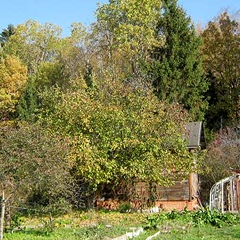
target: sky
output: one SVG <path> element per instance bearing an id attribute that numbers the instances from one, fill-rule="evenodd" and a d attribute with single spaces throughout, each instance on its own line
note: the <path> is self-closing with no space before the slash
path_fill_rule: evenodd
<path id="1" fill-rule="evenodd" d="M 70 27 L 73 22 L 80 22 L 86 25 L 93 23 L 96 19 L 94 14 L 98 6 L 98 3 L 108 3 L 108 0 L 0 0 L 1 11 L 0 24 L 0 32 L 10 24 L 16 25 L 25 23 L 29 19 L 35 20 L 43 24 L 48 23 L 52 23 L 63 28 L 63 37 L 70 35 Z M 195 24 L 201 23 L 204 26 L 211 20 L 218 16 L 222 11 L 227 9 L 230 13 L 240 11 L 240 0 L 178 0 L 179 6 L 184 8 L 188 16 L 189 15 Z"/>

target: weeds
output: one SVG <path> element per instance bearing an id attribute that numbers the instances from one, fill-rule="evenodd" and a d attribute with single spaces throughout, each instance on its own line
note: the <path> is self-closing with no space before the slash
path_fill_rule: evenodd
<path id="1" fill-rule="evenodd" d="M 188 240 L 203 239 L 204 236 L 207 239 L 231 239 L 227 236 L 235 237 L 235 239 L 239 236 L 240 226 L 238 215 L 230 214 L 224 214 L 214 211 L 211 212 L 208 208 L 194 212 L 186 210 L 181 212 L 175 211 L 155 214 L 143 213 L 133 213 L 105 212 L 99 212 L 91 211 L 64 215 L 64 216 L 54 218 L 50 216 L 46 217 L 28 218 L 24 218 L 24 223 L 20 231 L 10 232 L 6 233 L 6 240 L 24 239 L 33 240 L 47 239 L 49 240 L 64 239 L 73 240 L 80 239 L 97 240 L 111 238 L 119 236 L 129 231 L 131 227 L 139 227 L 144 226 L 145 231 L 142 237 L 136 238 L 137 239 L 144 239 L 160 230 L 161 234 L 161 239 L 184 239 Z"/>
<path id="2" fill-rule="evenodd" d="M 132 208 L 131 204 L 127 202 L 123 203 L 122 203 L 119 208 L 119 212 L 121 213 L 124 213 L 131 212 Z"/>
<path id="3" fill-rule="evenodd" d="M 195 226 L 206 224 L 209 224 L 216 227 L 220 228 L 224 225 L 229 224 L 233 224 L 237 221 L 238 217 L 237 215 L 229 213 L 221 213 L 216 210 L 211 211 L 209 208 L 206 208 L 202 210 L 198 210 L 197 212 L 193 212 L 192 216 L 192 220 Z"/>
<path id="4" fill-rule="evenodd" d="M 175 210 L 172 211 L 167 213 L 162 213 L 153 215 L 146 217 L 146 222 L 144 228 L 147 229 L 155 229 L 159 226 L 160 226 L 164 219 L 165 220 L 181 220 L 183 224 L 184 223 L 192 223 L 194 227 L 195 226 L 198 226 L 208 224 L 212 226 L 220 228 L 224 225 L 228 224 L 232 224 L 236 223 L 239 219 L 238 215 L 233 214 L 229 213 L 221 213 L 216 210 L 212 211 L 208 208 L 204 208 L 206 209 L 201 209 L 195 212 L 191 212 L 187 210 L 181 211 L 180 212 Z"/>
<path id="5" fill-rule="evenodd" d="M 56 222 L 54 218 L 50 215 L 50 216 L 46 218 L 42 218 L 41 220 L 42 224 L 41 230 L 47 237 L 50 233 L 54 232 L 55 228 L 56 230 Z"/>
<path id="6" fill-rule="evenodd" d="M 21 229 L 20 228 L 24 221 L 21 213 L 16 213 L 11 219 L 9 226 L 6 226 L 5 231 L 8 232 L 13 232 L 17 229 Z"/>

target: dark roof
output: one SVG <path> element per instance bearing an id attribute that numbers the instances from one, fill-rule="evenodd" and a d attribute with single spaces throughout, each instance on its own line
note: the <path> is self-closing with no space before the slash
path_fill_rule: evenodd
<path id="1" fill-rule="evenodd" d="M 204 134 L 203 123 L 201 122 L 191 122 L 187 124 L 186 125 L 186 138 L 188 142 L 188 148 L 191 149 L 195 149 L 201 147 L 201 149 L 205 149 L 206 147 L 205 135 Z"/>

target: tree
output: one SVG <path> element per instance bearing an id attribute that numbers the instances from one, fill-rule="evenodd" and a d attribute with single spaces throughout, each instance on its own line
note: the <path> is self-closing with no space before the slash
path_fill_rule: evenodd
<path id="1" fill-rule="evenodd" d="M 18 103 L 22 93 L 26 86 L 28 77 L 27 72 L 27 67 L 16 57 L 7 55 L 5 59 L 4 58 L 0 64 L 0 113 L 1 115 L 0 120 L 12 118 L 16 112 L 16 107 Z"/>
<path id="2" fill-rule="evenodd" d="M 15 34 L 16 28 L 13 26 L 15 25 L 9 24 L 7 28 L 8 29 L 3 29 L 1 33 L 0 34 L 0 46 L 3 47 L 4 47 L 4 46 L 8 41 L 11 36 Z"/>
<path id="3" fill-rule="evenodd" d="M 194 157 L 187 150 L 186 143 L 183 138 L 184 130 L 184 125 L 186 120 L 184 112 L 180 105 L 172 105 L 161 102 L 150 92 L 146 93 L 146 90 L 136 89 L 127 84 L 124 84 L 120 81 L 105 81 L 103 85 L 97 85 L 97 89 L 89 89 L 82 79 L 82 83 L 79 87 L 65 93 L 56 92 L 55 94 L 45 93 L 43 97 L 43 101 L 49 104 L 54 95 L 58 97 L 54 109 L 46 112 L 51 113 L 44 120 L 43 124 L 50 127 L 55 131 L 61 133 L 71 139 L 72 146 L 69 156 L 70 161 L 75 165 L 79 175 L 85 180 L 92 189 L 99 190 L 103 184 L 112 183 L 112 190 L 123 181 L 127 182 L 133 179 L 141 179 L 147 182 L 153 181 L 163 185 L 167 185 L 173 182 L 177 179 L 181 179 L 187 176 L 194 168 Z"/>
<path id="4" fill-rule="evenodd" d="M 66 39 L 63 40 L 60 38 L 61 34 L 61 29 L 47 22 L 44 26 L 36 21 L 30 20 L 23 24 L 18 26 L 14 34 L 5 45 L 3 49 L 4 54 L 13 54 L 10 56 L 17 56 L 28 68 L 28 77 L 29 81 L 26 85 L 26 89 L 22 92 L 21 100 L 18 105 L 18 116 L 25 120 L 36 119 L 36 115 L 40 107 L 40 92 L 42 92 L 45 87 L 49 88 L 53 86 L 59 86 L 63 88 L 66 87 L 72 73 L 73 76 L 71 63 L 78 60 L 74 59 L 66 59 L 66 52 L 70 52 L 75 57 L 76 50 L 73 45 L 73 41 Z M 77 73 L 76 66 L 74 69 L 76 75 Z"/>
<path id="5" fill-rule="evenodd" d="M 40 65 L 38 70 L 35 76 L 31 76 L 29 80 L 25 90 L 22 95 L 18 105 L 18 116 L 23 120 L 36 120 L 38 116 L 37 116 L 39 111 L 41 107 L 41 93 L 45 88 L 49 88 L 57 86 L 63 89 L 67 87 L 69 81 L 69 77 L 64 64 L 58 61 L 53 62 L 45 62 Z"/>
<path id="6" fill-rule="evenodd" d="M 59 56 L 56 59 L 58 64 L 62 65 L 62 71 L 63 79 L 67 79 L 74 80 L 81 78 L 85 75 L 86 65 L 91 62 L 92 65 L 94 61 L 92 56 L 96 51 L 94 42 L 91 38 L 91 34 L 88 28 L 83 25 L 84 24 L 78 23 L 73 23 L 71 26 L 71 36 L 66 38 L 62 39 L 61 44 L 61 48 Z"/>
<path id="7" fill-rule="evenodd" d="M 50 23 L 46 23 L 44 26 L 36 21 L 30 20 L 24 24 L 18 25 L 14 34 L 5 45 L 3 51 L 7 54 L 9 54 L 17 56 L 28 66 L 28 70 L 30 74 L 34 74 L 37 72 L 39 65 L 43 62 L 49 62 L 55 59 L 56 55 L 59 53 L 59 49 L 61 49 L 61 29 L 58 27 Z"/>
<path id="8" fill-rule="evenodd" d="M 0 127 L 0 174 L 1 184 L 0 189 L 5 190 L 6 198 L 8 197 L 12 205 L 18 207 L 28 204 L 45 206 L 54 204 L 63 198 L 68 199 L 71 195 L 71 190 L 72 178 L 70 174 L 71 166 L 67 159 L 68 143 L 66 139 L 63 139 L 59 136 L 51 134 L 47 129 L 35 124 L 30 125 L 21 123 L 16 125 L 8 124 L 1 124 Z"/>
<path id="9" fill-rule="evenodd" d="M 207 116 L 209 127 L 216 130 L 226 126 L 233 126 L 237 123 L 239 123 L 240 115 L 240 68 L 238 63 L 238 59 L 240 54 L 240 27 L 239 22 L 232 20 L 229 14 L 226 12 L 221 14 L 217 20 L 209 23 L 207 29 L 203 32 L 202 36 L 204 40 L 203 50 L 204 58 L 204 67 L 208 80 L 211 84 L 211 92 L 208 92 L 210 99 L 210 107 Z"/>
<path id="10" fill-rule="evenodd" d="M 20 120 L 31 121 L 35 122 L 37 119 L 38 113 L 40 106 L 40 97 L 39 93 L 37 89 L 36 82 L 34 78 L 30 78 L 28 81 L 25 91 L 22 94 L 17 106 L 17 115 Z"/>
<path id="11" fill-rule="evenodd" d="M 164 39 L 164 43 L 159 47 L 154 48 L 152 52 L 152 61 L 149 67 L 149 73 L 153 80 L 153 85 L 155 89 L 155 92 L 159 99 L 172 103 L 176 103 L 183 104 L 185 109 L 189 110 L 194 120 L 202 120 L 207 106 L 206 102 L 204 100 L 204 93 L 207 89 L 207 83 L 203 77 L 202 58 L 200 53 L 201 41 L 200 37 L 198 37 L 190 18 L 186 16 L 184 10 L 177 5 L 177 0 L 165 0 L 163 3 L 163 16 L 159 18 L 158 25 L 156 29 L 159 38 Z"/>
<path id="12" fill-rule="evenodd" d="M 148 51 L 155 45 L 159 44 L 154 30 L 158 18 L 161 13 L 160 11 L 161 5 L 161 1 L 157 0 L 124 0 L 116 1 L 114 0 L 109 2 L 109 4 L 104 4 L 99 7 L 97 11 L 97 22 L 94 27 L 94 32 L 97 37 L 97 42 L 102 54 L 101 59 L 106 65 L 103 70 L 110 73 L 110 77 L 115 79 L 120 77 L 134 79 L 139 82 L 143 76 L 141 72 L 140 61 L 142 60 L 146 60 L 148 56 Z"/>
<path id="13" fill-rule="evenodd" d="M 208 145 L 208 150 L 207 148 L 208 153 L 203 163 L 204 175 L 201 176 L 201 182 L 203 195 L 207 196 L 206 199 L 208 199 L 210 190 L 213 185 L 217 182 L 233 174 L 239 173 L 240 169 L 240 161 L 239 163 L 240 155 L 240 130 L 239 126 L 237 127 L 229 127 L 221 130 L 215 135 L 215 139 L 212 143 Z"/>

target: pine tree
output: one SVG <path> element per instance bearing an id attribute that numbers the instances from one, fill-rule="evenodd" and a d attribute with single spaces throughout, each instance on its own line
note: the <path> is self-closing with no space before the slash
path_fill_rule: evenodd
<path id="1" fill-rule="evenodd" d="M 200 54 L 201 40 L 197 34 L 191 20 L 186 14 L 184 10 L 177 5 L 177 0 L 163 0 L 163 14 L 159 21 L 157 29 L 156 29 L 158 37 L 163 39 L 164 43 L 162 46 L 155 48 L 152 53 L 151 74 L 153 77 L 153 84 L 156 94 L 160 99 L 171 103 L 173 102 L 183 104 L 185 108 L 189 110 L 194 120 L 202 120 L 207 105 L 203 98 L 203 94 L 207 89 L 207 84 L 203 76 L 202 59 Z"/>

